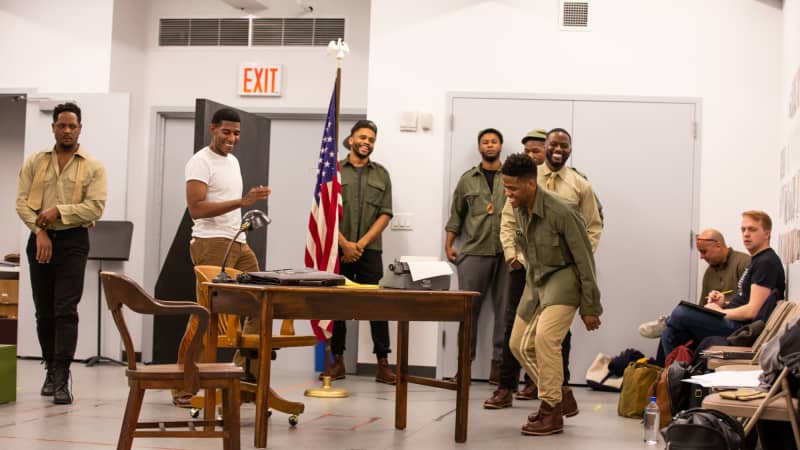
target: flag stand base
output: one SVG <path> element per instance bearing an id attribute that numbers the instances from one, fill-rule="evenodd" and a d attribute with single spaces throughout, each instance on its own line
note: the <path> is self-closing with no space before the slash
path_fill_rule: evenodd
<path id="1" fill-rule="evenodd" d="M 345 389 L 331 387 L 331 376 L 322 376 L 322 388 L 310 388 L 305 390 L 304 395 L 308 397 L 323 398 L 342 398 L 349 397 L 349 392 Z"/>

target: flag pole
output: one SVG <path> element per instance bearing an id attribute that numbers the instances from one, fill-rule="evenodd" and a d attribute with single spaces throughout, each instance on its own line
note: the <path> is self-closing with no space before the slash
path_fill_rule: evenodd
<path id="1" fill-rule="evenodd" d="M 338 38 L 337 41 L 330 41 L 328 47 L 328 53 L 336 52 L 337 66 L 335 84 L 334 141 L 334 148 L 338 148 L 339 144 L 339 125 L 341 97 L 341 72 L 342 64 L 345 54 L 349 52 L 349 48 L 342 38 Z M 331 377 L 326 375 L 322 377 L 323 385 L 321 388 L 310 388 L 305 390 L 304 395 L 309 397 L 326 398 L 340 398 L 349 396 L 348 390 L 340 388 L 333 388 L 331 385 Z M 324 367 L 324 373 L 329 373 L 330 366 L 330 362 L 333 356 L 331 350 L 330 339 L 328 339 L 325 346 Z M 338 242 L 338 236 L 334 236 L 334 240 Z"/>

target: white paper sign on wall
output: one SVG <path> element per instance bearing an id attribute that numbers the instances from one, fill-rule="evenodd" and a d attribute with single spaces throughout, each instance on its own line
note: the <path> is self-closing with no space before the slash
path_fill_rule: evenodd
<path id="1" fill-rule="evenodd" d="M 281 96 L 283 66 L 279 65 L 253 64 L 241 64 L 239 68 L 237 85 L 239 96 Z"/>

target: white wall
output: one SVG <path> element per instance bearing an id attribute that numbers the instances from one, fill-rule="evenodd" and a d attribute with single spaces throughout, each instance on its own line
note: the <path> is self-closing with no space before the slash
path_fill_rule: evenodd
<path id="1" fill-rule="evenodd" d="M 3 0 L 0 5 L 0 59 L 3 63 L 4 70 L 0 70 L 0 88 L 20 87 L 25 88 L 36 87 L 42 92 L 106 92 L 109 87 L 109 69 L 113 0 L 83 0 L 79 2 L 55 2 L 47 0 Z"/>
<path id="2" fill-rule="evenodd" d="M 778 76 L 781 72 L 781 10 L 773 3 L 748 0 L 666 1 L 607 0 L 591 2 L 591 32 L 559 32 L 557 24 L 558 1 L 485 1 L 471 0 L 409 1 L 373 0 L 371 6 L 368 116 L 381 127 L 374 158 L 387 165 L 392 175 L 395 213 L 414 213 L 414 232 L 390 232 L 384 237 L 386 259 L 402 254 L 442 254 L 443 238 L 441 178 L 445 171 L 445 93 L 454 91 L 605 95 L 697 97 L 702 98 L 700 225 L 718 227 L 737 248 L 743 248 L 737 234 L 741 210 L 762 209 L 776 215 L 778 184 L 776 173 L 779 95 Z M 431 111 L 435 119 L 432 133 L 402 133 L 397 130 L 399 112 L 406 110 Z M 435 362 L 435 332 L 430 333 L 429 362 Z M 640 170 L 658 170 L 658 160 Z M 641 151 L 647 152 L 647 143 L 643 141 Z M 506 150 L 517 151 L 513 144 Z"/>
<path id="3" fill-rule="evenodd" d="M 25 132 L 24 123 L 26 111 L 26 101 L 14 101 L 15 95 L 0 95 L 0 159 L 3 163 L 0 169 L 0 190 L 3 194 L 0 198 L 0 210 L 3 218 L 0 222 L 0 260 L 6 253 L 21 253 L 25 250 L 21 247 L 18 237 L 18 231 L 21 223 L 15 211 L 18 174 L 24 158 L 24 140 Z"/>

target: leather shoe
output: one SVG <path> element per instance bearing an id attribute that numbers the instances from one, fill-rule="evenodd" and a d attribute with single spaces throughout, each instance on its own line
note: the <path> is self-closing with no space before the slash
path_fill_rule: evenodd
<path id="1" fill-rule="evenodd" d="M 579 410 L 578 405 L 573 393 L 572 388 L 565 386 L 562 389 L 562 400 L 561 404 L 562 408 L 562 412 L 565 417 L 573 417 L 579 414 Z"/>
<path id="2" fill-rule="evenodd" d="M 73 403 L 73 397 L 70 388 L 71 380 L 70 371 L 68 366 L 60 366 L 55 368 L 54 381 L 55 390 L 53 396 L 53 403 L 61 405 Z"/>
<path id="3" fill-rule="evenodd" d="M 46 363 L 46 376 L 40 392 L 40 396 L 53 396 L 55 391 L 55 385 L 54 381 L 55 375 L 55 370 L 52 363 Z"/>
<path id="4" fill-rule="evenodd" d="M 539 410 L 535 416 L 536 420 L 527 422 L 521 429 L 522 434 L 537 436 L 542 436 L 560 433 L 563 431 L 563 420 L 561 403 L 551 406 L 543 401 L 540 406 Z"/>
<path id="5" fill-rule="evenodd" d="M 525 387 L 515 395 L 516 399 L 521 400 L 533 400 L 538 399 L 538 389 L 536 385 L 531 382 L 530 383 L 526 383 Z"/>
<path id="6" fill-rule="evenodd" d="M 320 373 L 319 378 L 321 380 L 323 376 L 330 376 L 332 381 L 333 380 L 345 379 L 345 367 L 343 357 L 343 355 L 334 355 L 334 363 L 326 370 Z"/>
<path id="7" fill-rule="evenodd" d="M 174 406 L 182 408 L 192 408 L 191 400 L 193 396 L 191 394 L 183 392 L 179 392 L 181 393 L 176 393 L 173 397 L 172 402 Z"/>
<path id="8" fill-rule="evenodd" d="M 396 376 L 393 370 L 389 366 L 387 358 L 378 358 L 377 370 L 375 380 L 377 382 L 383 383 L 391 385 L 396 385 Z"/>
<path id="9" fill-rule="evenodd" d="M 507 408 L 512 406 L 513 398 L 512 391 L 508 389 L 502 388 L 497 388 L 493 393 L 492 397 L 488 399 L 484 402 L 483 407 L 487 409 L 498 409 Z"/>

